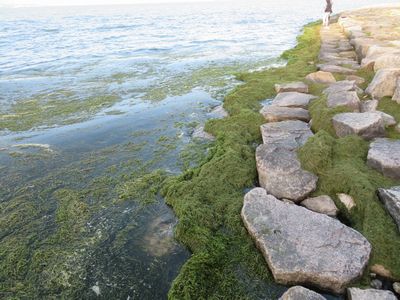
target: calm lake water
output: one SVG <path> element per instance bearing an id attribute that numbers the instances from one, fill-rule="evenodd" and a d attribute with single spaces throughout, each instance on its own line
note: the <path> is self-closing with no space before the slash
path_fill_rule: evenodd
<path id="1" fill-rule="evenodd" d="M 192 140 L 193 129 L 210 118 L 220 117 L 212 109 L 221 104 L 224 95 L 238 83 L 233 79 L 236 72 L 257 70 L 285 63 L 277 59 L 282 51 L 292 47 L 303 25 L 320 17 L 324 1 L 268 1 L 86 7 L 39 8 L 0 8 L 0 298 L 42 298 L 165 299 L 171 283 L 190 254 L 185 248 L 173 239 L 173 228 L 177 221 L 173 213 L 156 191 L 166 176 L 178 174 L 201 159 L 207 151 L 208 143 Z M 336 11 L 380 3 L 370 0 L 336 1 Z"/>

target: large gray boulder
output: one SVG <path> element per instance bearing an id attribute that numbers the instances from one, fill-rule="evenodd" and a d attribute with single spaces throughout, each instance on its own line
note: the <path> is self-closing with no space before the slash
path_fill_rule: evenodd
<path id="1" fill-rule="evenodd" d="M 396 179 L 400 179 L 400 140 L 394 140 L 382 138 L 378 139 L 371 143 L 367 159 L 367 164 L 371 167 L 378 170 L 386 176 L 392 178 Z"/>
<path id="2" fill-rule="evenodd" d="M 274 106 L 287 107 L 294 107 L 307 109 L 308 106 L 311 100 L 317 98 L 317 97 L 312 95 L 303 93 L 295 92 L 283 92 L 285 93 L 280 93 L 276 96 L 272 102 L 273 107 Z"/>
<path id="3" fill-rule="evenodd" d="M 326 214 L 326 215 L 334 217 L 337 215 L 338 209 L 335 204 L 331 197 L 330 197 L 326 195 L 322 195 L 322 196 L 315 197 L 306 199 L 305 200 L 301 202 L 301 205 L 315 212 Z"/>
<path id="4" fill-rule="evenodd" d="M 393 187 L 389 189 L 379 189 L 378 192 L 380 200 L 383 202 L 385 207 L 388 212 L 392 217 L 396 223 L 398 227 L 398 228 L 400 232 L 400 186 L 396 186 L 398 187 Z"/>
<path id="5" fill-rule="evenodd" d="M 335 219 L 322 214 L 316 213 L 299 206 L 283 202 L 270 195 L 263 188 L 255 188 L 245 195 L 241 215 L 246 228 L 257 244 L 268 264 L 276 281 L 283 284 L 296 284 L 309 285 L 335 293 L 342 293 L 348 284 L 359 278 L 368 262 L 371 250 L 371 245 L 361 234 Z"/>
<path id="6" fill-rule="evenodd" d="M 302 169 L 301 164 L 297 156 L 296 151 L 290 150 L 272 145 L 262 144 L 256 150 L 256 160 L 260 186 L 267 190 L 271 194 L 278 198 L 291 200 L 295 202 L 299 202 L 304 199 L 316 189 L 318 178 L 313 174 Z"/>
<path id="7" fill-rule="evenodd" d="M 373 98 L 382 98 L 386 96 L 393 96 L 395 92 L 398 77 L 400 76 L 400 68 L 393 69 L 382 69 L 377 72 L 373 80 L 370 84 L 366 90 L 366 93 L 370 94 Z"/>
<path id="8" fill-rule="evenodd" d="M 384 122 L 381 114 L 374 112 L 366 112 L 364 113 L 343 113 L 335 115 L 332 120 L 333 126 L 335 130 L 338 137 L 343 137 L 349 135 L 358 135 L 366 139 L 372 139 L 378 137 L 385 137 L 385 131 Z"/>
<path id="9" fill-rule="evenodd" d="M 291 83 L 275 84 L 275 89 L 277 93 L 290 92 L 308 93 L 308 85 L 302 82 L 293 82 Z"/>
<path id="10" fill-rule="evenodd" d="M 391 53 L 385 54 L 380 56 L 375 59 L 374 68 L 375 72 L 382 69 L 389 68 L 400 68 L 400 52 L 396 52 L 398 53 Z"/>
<path id="11" fill-rule="evenodd" d="M 319 294 L 311 290 L 305 288 L 301 286 L 294 286 L 289 289 L 283 294 L 279 300 L 326 300 L 326 298 Z"/>
<path id="12" fill-rule="evenodd" d="M 310 121 L 310 116 L 308 111 L 302 108 L 288 107 L 281 107 L 272 105 L 268 105 L 264 107 L 263 107 L 260 113 L 264 116 L 267 121 L 272 122 L 276 122 L 288 120 L 297 120 L 306 121 L 306 122 Z"/>
<path id="13" fill-rule="evenodd" d="M 316 83 L 328 84 L 336 82 L 336 80 L 332 73 L 328 72 L 319 71 L 307 75 L 305 79 L 311 82 Z"/>
<path id="14" fill-rule="evenodd" d="M 347 107 L 348 108 L 354 112 L 359 112 L 360 110 L 360 100 L 357 94 L 357 92 L 353 91 L 344 91 L 342 92 L 330 93 L 328 96 L 327 101 L 327 105 L 329 108 L 333 108 L 341 106 Z"/>
<path id="15" fill-rule="evenodd" d="M 284 148 L 290 150 L 294 150 L 304 145 L 309 137 L 313 136 L 313 134 L 309 127 L 307 123 L 300 121 L 283 121 L 281 122 L 275 122 L 263 124 L 260 128 L 264 144 L 272 145 L 280 148 Z"/>
<path id="16" fill-rule="evenodd" d="M 396 296 L 390 291 L 386 290 L 368 289 L 363 290 L 358 288 L 349 288 L 347 291 L 347 295 L 349 300 L 397 300 Z"/>

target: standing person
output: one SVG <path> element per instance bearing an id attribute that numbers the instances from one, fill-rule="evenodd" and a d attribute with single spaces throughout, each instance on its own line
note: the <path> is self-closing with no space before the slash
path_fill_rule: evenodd
<path id="1" fill-rule="evenodd" d="M 325 27 L 329 27 L 329 24 L 330 16 L 332 12 L 332 0 L 326 0 L 326 5 L 325 12 L 323 20 L 323 26 Z"/>

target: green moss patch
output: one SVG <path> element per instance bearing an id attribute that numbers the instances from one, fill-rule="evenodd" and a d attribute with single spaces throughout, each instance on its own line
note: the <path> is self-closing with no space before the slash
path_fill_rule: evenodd
<path id="1" fill-rule="evenodd" d="M 379 101 L 378 110 L 382 111 L 392 116 L 396 119 L 397 122 L 400 122 L 400 104 L 394 101 L 389 97 L 384 97 Z M 400 132 L 399 132 L 394 128 L 396 127 L 391 127 L 387 128 L 387 136 L 391 138 L 395 138 L 400 139 Z"/>
<path id="2" fill-rule="evenodd" d="M 259 101 L 272 97 L 275 93 L 274 84 L 284 82 L 303 80 L 307 74 L 314 71 L 320 44 L 318 23 L 305 26 L 304 33 L 298 38 L 298 44 L 295 48 L 284 53 L 283 58 L 288 60 L 287 66 L 258 72 L 239 74 L 238 78 L 245 82 L 225 97 L 224 107 L 230 114 L 228 118 L 209 121 L 206 125 L 206 130 L 214 135 L 217 139 L 208 157 L 201 166 L 186 171 L 183 175 L 168 180 L 163 191 L 168 203 L 173 207 L 179 219 L 176 229 L 176 237 L 192 251 L 193 255 L 182 268 L 180 273 L 173 283 L 169 295 L 169 299 L 250 299 L 263 297 L 276 298 L 281 294 L 282 289 L 275 285 L 271 288 L 272 277 L 263 258 L 252 241 L 242 223 L 240 216 L 245 188 L 254 186 L 257 179 L 255 164 L 255 146 L 261 142 L 259 126 L 265 122 L 259 113 L 260 105 Z"/>

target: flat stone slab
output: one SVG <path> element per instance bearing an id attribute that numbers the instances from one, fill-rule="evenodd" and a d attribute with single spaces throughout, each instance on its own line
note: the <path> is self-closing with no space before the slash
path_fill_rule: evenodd
<path id="1" fill-rule="evenodd" d="M 360 110 L 360 100 L 357 94 L 357 92 L 353 91 L 341 91 L 343 92 L 329 93 L 327 100 L 327 105 L 329 108 L 333 108 L 341 106 L 344 106 L 350 109 L 354 112 L 359 112 Z"/>
<path id="2" fill-rule="evenodd" d="M 319 213 L 325 214 L 329 216 L 335 217 L 338 213 L 338 209 L 335 204 L 331 197 L 330 197 L 326 195 L 322 195 L 322 196 L 315 197 L 313 198 L 309 198 L 301 202 L 301 205 L 312 211 Z"/>
<path id="3" fill-rule="evenodd" d="M 300 121 L 284 121 L 280 122 L 276 122 L 263 124 L 260 128 L 264 144 L 272 145 L 280 148 L 284 148 L 290 150 L 294 150 L 304 145 L 309 137 L 313 136 L 313 134 L 307 123 Z"/>
<path id="4" fill-rule="evenodd" d="M 382 201 L 385 207 L 388 212 L 392 217 L 397 225 L 400 233 L 400 186 L 399 186 L 388 189 L 379 189 L 378 192 L 380 200 Z"/>
<path id="5" fill-rule="evenodd" d="M 325 64 L 320 64 L 322 65 L 318 65 L 319 70 L 321 71 L 333 73 L 337 73 L 347 75 L 351 75 L 356 74 L 357 71 L 352 69 L 335 65 Z"/>
<path id="6" fill-rule="evenodd" d="M 326 298 L 319 294 L 311 290 L 305 288 L 301 286 L 294 286 L 287 290 L 279 299 L 280 300 L 326 300 Z"/>
<path id="7" fill-rule="evenodd" d="M 385 137 L 385 131 L 384 122 L 382 117 L 379 113 L 373 112 L 366 112 L 364 113 L 343 113 L 335 115 L 332 120 L 333 126 L 335 130 L 338 137 L 343 137 L 349 135 L 357 135 L 362 137 L 366 139 L 372 139 L 378 137 Z"/>
<path id="8" fill-rule="evenodd" d="M 286 149 L 266 144 L 262 144 L 256 150 L 256 160 L 260 186 L 267 190 L 271 194 L 280 199 L 287 199 L 295 202 L 299 202 L 304 199 L 316 189 L 318 178 L 313 174 L 302 169 L 296 151 Z"/>
<path id="9" fill-rule="evenodd" d="M 347 291 L 347 295 L 349 300 L 397 300 L 397 298 L 392 292 L 387 290 L 367 289 L 363 290 L 358 288 L 349 288 Z"/>
<path id="10" fill-rule="evenodd" d="M 294 107 L 307 109 L 308 106 L 311 100 L 312 100 L 318 97 L 312 95 L 303 93 L 295 92 L 282 92 L 284 93 L 279 93 L 274 99 L 272 102 L 273 107 L 274 106 L 287 107 Z"/>
<path id="11" fill-rule="evenodd" d="M 246 228 L 257 244 L 268 264 L 276 281 L 283 284 L 296 284 L 309 285 L 338 294 L 344 292 L 347 285 L 362 276 L 363 271 L 368 262 L 371 250 L 371 245 L 361 234 L 343 224 L 337 220 L 323 214 L 316 213 L 299 206 L 283 202 L 270 195 L 263 188 L 255 188 L 245 195 L 241 215 Z"/>
<path id="12" fill-rule="evenodd" d="M 288 120 L 297 120 L 306 121 L 306 122 L 310 121 L 310 116 L 308 111 L 302 108 L 282 107 L 270 105 L 268 105 L 263 108 L 260 112 L 265 118 L 267 121 L 272 122 L 276 122 Z"/>
<path id="13" fill-rule="evenodd" d="M 347 80 L 342 80 L 344 81 L 339 81 L 332 84 L 322 92 L 326 95 L 328 95 L 332 93 L 344 92 L 351 91 L 358 91 L 360 90 L 356 84 L 356 82 L 355 81 Z"/>
<path id="14" fill-rule="evenodd" d="M 367 160 L 367 164 L 371 167 L 378 170 L 386 176 L 392 178 L 396 179 L 400 179 L 400 140 L 395 140 L 382 138 L 376 140 L 370 144 L 370 148 L 368 154 Z"/>
<path id="15" fill-rule="evenodd" d="M 316 83 L 328 84 L 336 82 L 336 80 L 332 74 L 333 73 L 327 72 L 319 71 L 307 75 L 306 78 L 306 80 Z"/>
<path id="16" fill-rule="evenodd" d="M 275 84 L 275 89 L 277 93 L 287 92 L 291 92 L 308 93 L 308 85 L 302 82 L 293 82 L 291 83 Z"/>
<path id="17" fill-rule="evenodd" d="M 379 99 L 388 96 L 392 97 L 394 95 L 397 85 L 397 81 L 400 76 L 400 69 L 381 69 L 375 74 L 374 78 L 366 90 L 366 92 L 373 97 Z"/>

